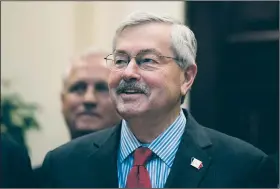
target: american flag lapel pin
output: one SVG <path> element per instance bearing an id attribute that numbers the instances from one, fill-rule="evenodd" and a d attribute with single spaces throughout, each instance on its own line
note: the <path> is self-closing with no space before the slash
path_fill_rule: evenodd
<path id="1" fill-rule="evenodd" d="M 199 170 L 200 169 L 203 167 L 203 163 L 199 160 L 193 157 L 191 159 L 191 164 L 189 164 Z"/>

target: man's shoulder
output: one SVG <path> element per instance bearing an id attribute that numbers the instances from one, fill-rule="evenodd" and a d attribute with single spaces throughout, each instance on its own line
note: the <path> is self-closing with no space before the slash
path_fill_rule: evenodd
<path id="1" fill-rule="evenodd" d="M 211 159 L 211 167 L 209 167 L 209 178 L 213 179 L 220 178 L 221 182 L 226 182 L 228 179 L 235 182 L 239 180 L 241 183 L 235 183 L 234 182 L 235 186 L 264 187 L 273 187 L 277 185 L 277 178 L 276 174 L 275 165 L 268 155 L 264 153 L 264 152 L 248 142 L 213 129 L 205 127 L 201 125 L 196 122 L 192 121 L 190 125 L 190 132 L 189 136 L 191 136 L 198 146 L 200 146 L 204 154 L 208 155 L 209 159 Z"/>
<path id="2" fill-rule="evenodd" d="M 94 132 L 95 133 L 88 134 L 84 136 L 79 137 L 68 142 L 50 151 L 53 155 L 60 155 L 67 156 L 74 153 L 74 154 L 78 155 L 79 154 L 86 154 L 91 153 L 98 149 L 99 145 L 102 145 L 114 132 L 116 128 L 116 126 L 109 128 Z"/>
<path id="3" fill-rule="evenodd" d="M 267 156 L 263 151 L 254 146 L 248 142 L 245 141 L 238 138 L 208 127 L 206 127 L 198 123 L 187 110 L 184 110 L 185 114 L 187 117 L 189 121 L 187 123 L 190 131 L 194 141 L 195 141 L 201 146 L 209 146 L 210 143 L 211 145 L 210 152 L 218 156 L 223 155 L 224 155 L 228 157 L 253 157 L 262 158 Z"/>
<path id="4" fill-rule="evenodd" d="M 232 155 L 235 157 L 250 157 L 263 158 L 268 156 L 261 150 L 248 142 L 221 132 L 210 128 L 208 128 L 201 126 L 208 135 L 209 136 L 212 143 L 214 149 L 223 151 L 222 153 L 224 154 L 228 153 L 228 155 Z"/>
<path id="5" fill-rule="evenodd" d="M 11 159 L 11 157 L 19 157 L 19 156 L 24 159 L 29 159 L 28 152 L 25 146 L 17 142 L 11 135 L 2 133 L 4 134 L 1 134 L 1 151 L 6 153 L 1 153 L 1 160 L 7 159 L 7 161 L 10 161 Z"/>

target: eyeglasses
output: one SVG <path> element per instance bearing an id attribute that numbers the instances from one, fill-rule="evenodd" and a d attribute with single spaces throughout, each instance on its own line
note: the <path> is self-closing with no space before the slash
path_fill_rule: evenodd
<path id="1" fill-rule="evenodd" d="M 164 56 L 157 54 L 153 52 L 141 52 L 137 54 L 138 55 L 132 57 L 125 53 L 120 53 L 116 52 L 118 53 L 110 54 L 105 58 L 108 67 L 112 69 L 119 70 L 125 69 L 133 58 L 135 58 L 136 63 L 140 69 L 150 71 L 158 69 L 163 63 L 162 64 L 162 59 L 164 58 L 168 58 L 180 61 L 173 57 Z"/>

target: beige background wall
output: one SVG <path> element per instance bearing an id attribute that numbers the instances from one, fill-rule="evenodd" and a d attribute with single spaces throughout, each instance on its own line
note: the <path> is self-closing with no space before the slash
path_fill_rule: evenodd
<path id="1" fill-rule="evenodd" d="M 158 2 L 148 1 L 136 2 L 138 1 L 104 2 L 7 2 L 1 2 L 1 78 L 12 79 L 12 83 L 13 89 L 21 94 L 25 100 L 39 103 L 42 109 L 38 116 L 42 129 L 39 131 L 28 131 L 27 140 L 30 150 L 30 154 L 33 166 L 41 164 L 46 152 L 68 141 L 69 137 L 60 112 L 60 106 L 59 95 L 61 84 L 61 76 L 67 63 L 68 59 L 72 54 L 82 50 L 92 44 L 111 51 L 111 43 L 115 29 L 120 21 L 128 14 L 135 10 L 143 10 L 161 13 L 168 14 L 184 22 L 184 3 L 180 1 Z"/>

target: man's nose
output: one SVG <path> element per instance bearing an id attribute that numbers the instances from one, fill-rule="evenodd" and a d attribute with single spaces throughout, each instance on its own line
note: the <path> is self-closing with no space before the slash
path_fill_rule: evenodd
<path id="1" fill-rule="evenodd" d="M 88 88 L 84 96 L 84 105 L 88 108 L 92 108 L 96 106 L 97 104 L 97 100 L 94 89 Z"/>
<path id="2" fill-rule="evenodd" d="M 139 80 L 141 78 L 140 73 L 139 74 L 140 69 L 137 64 L 135 60 L 136 59 L 131 59 L 131 60 L 128 64 L 126 68 L 124 69 L 123 74 L 123 78 L 125 81 L 134 80 Z"/>

